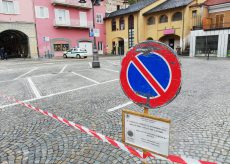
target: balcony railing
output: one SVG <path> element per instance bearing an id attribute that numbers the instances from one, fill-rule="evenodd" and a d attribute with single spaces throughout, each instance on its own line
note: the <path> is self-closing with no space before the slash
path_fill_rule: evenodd
<path id="1" fill-rule="evenodd" d="M 194 30 L 198 30 L 202 29 L 202 20 L 201 16 L 197 16 L 193 17 L 191 21 L 192 23 L 192 29 Z"/>
<path id="2" fill-rule="evenodd" d="M 54 20 L 54 27 L 59 28 L 73 28 L 86 29 L 93 28 L 93 22 L 91 21 L 87 21 L 83 22 L 79 20 L 75 19 L 71 19 L 70 21 L 62 21 Z"/>
<path id="3" fill-rule="evenodd" d="M 203 30 L 211 30 L 226 29 L 230 29 L 230 22 L 224 22 L 222 23 L 220 22 L 212 23 L 215 22 L 215 19 L 211 18 L 204 18 L 203 21 Z"/>
<path id="4" fill-rule="evenodd" d="M 92 8 L 92 4 L 87 2 L 88 3 L 79 3 L 78 0 L 51 0 L 51 3 L 54 5 L 63 6 L 77 8 L 87 9 L 91 9 Z"/>

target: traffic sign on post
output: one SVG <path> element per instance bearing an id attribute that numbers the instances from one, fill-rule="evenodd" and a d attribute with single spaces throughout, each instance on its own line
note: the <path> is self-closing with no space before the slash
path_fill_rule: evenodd
<path id="1" fill-rule="evenodd" d="M 146 41 L 135 46 L 127 53 L 122 62 L 120 77 L 120 82 L 123 90 L 126 95 L 134 102 L 139 105 L 143 107 L 150 108 L 156 108 L 165 105 L 171 101 L 176 97 L 180 90 L 181 84 L 181 73 L 180 64 L 178 60 L 175 52 L 169 47 L 162 43 L 154 41 Z"/>

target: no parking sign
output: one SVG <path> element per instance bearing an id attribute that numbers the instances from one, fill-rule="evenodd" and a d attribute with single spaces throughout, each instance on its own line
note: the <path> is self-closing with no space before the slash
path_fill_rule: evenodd
<path id="1" fill-rule="evenodd" d="M 156 108 L 164 105 L 168 103 L 173 100 L 180 91 L 181 83 L 181 73 L 180 64 L 178 60 L 174 51 L 170 48 L 164 44 L 159 42 L 153 41 L 147 41 L 139 44 L 135 46 L 127 53 L 122 62 L 120 77 L 120 81 L 122 88 L 124 92 L 132 101 L 141 106 L 149 108 Z"/>

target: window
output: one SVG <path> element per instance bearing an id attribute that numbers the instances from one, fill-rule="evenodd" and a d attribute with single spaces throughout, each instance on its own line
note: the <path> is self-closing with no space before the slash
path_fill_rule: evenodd
<path id="1" fill-rule="evenodd" d="M 69 44 L 54 44 L 54 51 L 65 51 L 69 50 Z"/>
<path id="2" fill-rule="evenodd" d="M 159 21 L 160 23 L 164 23 L 168 22 L 168 17 L 165 15 L 161 15 Z"/>
<path id="3" fill-rule="evenodd" d="M 37 18 L 49 18 L 49 12 L 47 7 L 39 6 L 35 6 L 36 19 Z"/>
<path id="4" fill-rule="evenodd" d="M 216 23 L 216 28 L 222 28 L 223 27 L 224 19 L 224 15 L 222 14 L 218 15 L 216 15 L 216 21 L 215 25 Z"/>
<path id="5" fill-rule="evenodd" d="M 99 13 L 97 13 L 96 16 L 96 23 L 101 24 L 103 24 L 103 14 Z"/>
<path id="6" fill-rule="evenodd" d="M 149 17 L 147 20 L 147 25 L 151 25 L 155 24 L 155 18 L 153 17 Z"/>
<path id="7" fill-rule="evenodd" d="M 119 24 L 120 30 L 124 30 L 125 28 L 124 17 L 121 17 L 119 21 Z"/>
<path id="8" fill-rule="evenodd" d="M 204 56 L 208 54 L 208 52 L 210 56 L 217 56 L 218 42 L 218 35 L 213 35 L 211 36 L 200 36 L 196 37 L 196 45 L 195 50 L 196 56 Z"/>
<path id="9" fill-rule="evenodd" d="M 18 1 L 12 1 L 2 0 L 2 9 L 3 13 L 8 14 L 19 14 L 19 6 Z"/>
<path id="10" fill-rule="evenodd" d="M 193 10 L 192 13 L 192 17 L 197 17 L 197 10 Z"/>
<path id="11" fill-rule="evenodd" d="M 116 21 L 114 17 L 112 20 L 112 31 L 116 31 Z"/>
<path id="12" fill-rule="evenodd" d="M 128 19 L 128 42 L 129 48 L 133 47 L 134 45 L 134 19 L 133 15 L 130 15 Z"/>
<path id="13" fill-rule="evenodd" d="M 98 44 L 98 50 L 101 51 L 103 50 L 103 42 L 99 41 Z"/>
<path id="14" fill-rule="evenodd" d="M 55 9 L 55 16 L 56 24 L 62 24 L 66 25 L 70 24 L 70 20 L 69 11 L 68 10 L 60 9 Z"/>
<path id="15" fill-rule="evenodd" d="M 120 10 L 120 5 L 117 5 L 117 10 Z"/>
<path id="16" fill-rule="evenodd" d="M 182 20 L 182 13 L 180 12 L 176 12 L 172 17 L 172 21 L 178 21 Z"/>

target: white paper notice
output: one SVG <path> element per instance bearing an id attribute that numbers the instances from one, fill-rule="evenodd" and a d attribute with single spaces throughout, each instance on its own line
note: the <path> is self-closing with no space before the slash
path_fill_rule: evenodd
<path id="1" fill-rule="evenodd" d="M 138 147 L 143 148 L 150 151 L 163 155 L 168 156 L 169 142 L 169 134 L 170 124 L 168 123 L 152 119 L 134 115 L 125 113 L 125 143 L 131 144 Z"/>

